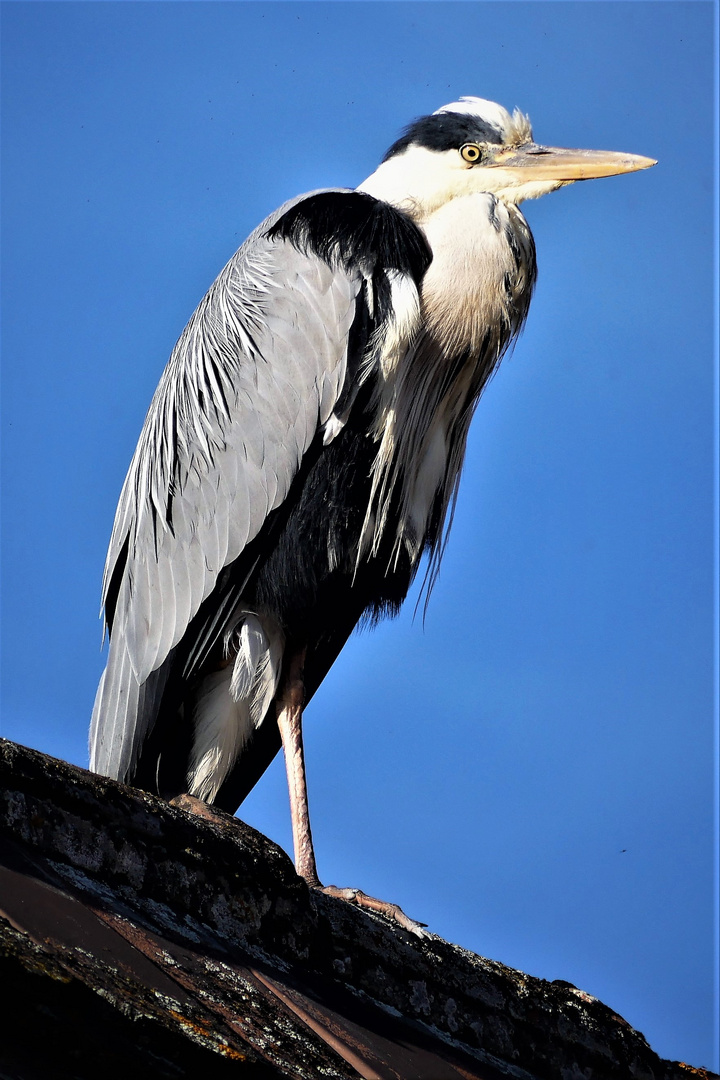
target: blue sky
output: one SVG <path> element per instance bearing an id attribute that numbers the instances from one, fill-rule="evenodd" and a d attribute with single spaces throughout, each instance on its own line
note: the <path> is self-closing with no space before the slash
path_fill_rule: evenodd
<path id="1" fill-rule="evenodd" d="M 630 151 L 660 159 L 651 172 L 576 185 L 524 207 L 538 246 L 539 280 L 526 331 L 485 394 L 476 416 L 449 549 L 423 626 L 411 598 L 399 619 L 352 639 L 307 713 L 306 738 L 311 808 L 321 878 L 393 900 L 448 939 L 543 978 L 569 980 L 620 1012 L 665 1057 L 718 1067 L 713 1021 L 713 542 L 712 531 L 713 241 L 713 5 L 709 3 L 3 3 L 3 735 L 84 766 L 87 724 L 103 661 L 97 615 L 102 567 L 117 497 L 155 384 L 177 336 L 213 278 L 250 230 L 281 201 L 306 189 L 361 182 L 406 122 L 466 93 L 527 110 L 542 143 Z M 285 776 L 277 760 L 241 811 L 245 819 L 291 850 Z"/>

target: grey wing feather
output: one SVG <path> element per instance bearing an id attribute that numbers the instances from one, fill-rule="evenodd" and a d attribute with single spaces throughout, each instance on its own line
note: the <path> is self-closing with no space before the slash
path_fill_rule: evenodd
<path id="1" fill-rule="evenodd" d="M 162 690 L 162 668 L 221 573 L 259 532 L 268 514 L 284 501 L 300 463 L 319 427 L 327 420 L 341 392 L 346 370 L 348 335 L 362 278 L 335 268 L 283 241 L 268 240 L 260 227 L 225 267 L 190 321 L 173 352 L 154 397 L 120 497 L 104 575 L 103 604 L 117 587 L 108 664 L 97 695 L 91 728 L 91 769 L 121 778 L 129 775 L 152 722 Z M 127 544 L 127 563 L 122 567 L 122 556 Z"/>

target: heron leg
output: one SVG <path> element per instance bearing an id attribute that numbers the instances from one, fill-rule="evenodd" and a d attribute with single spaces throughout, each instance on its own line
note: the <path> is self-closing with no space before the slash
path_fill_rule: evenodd
<path id="1" fill-rule="evenodd" d="M 317 871 L 310 825 L 302 735 L 302 712 L 304 700 L 304 686 L 303 673 L 305 654 L 304 649 L 292 654 L 277 702 L 277 720 L 284 752 L 289 793 L 295 864 L 297 873 L 312 887 L 321 887 Z"/>
<path id="2" fill-rule="evenodd" d="M 304 684 L 303 673 L 305 649 L 292 654 L 277 702 L 277 720 L 284 752 L 290 800 L 291 817 L 296 871 L 310 886 L 331 896 L 382 914 L 421 938 L 427 937 L 422 924 L 409 918 L 398 905 L 374 898 L 358 889 L 322 885 L 318 878 L 309 817 L 302 734 L 302 712 L 304 700 Z"/>

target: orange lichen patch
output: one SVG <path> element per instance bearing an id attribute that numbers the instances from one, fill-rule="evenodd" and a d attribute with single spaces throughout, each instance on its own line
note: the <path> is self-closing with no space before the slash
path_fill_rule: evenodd
<path id="1" fill-rule="evenodd" d="M 247 1055 L 233 1048 L 221 1037 L 214 1032 L 209 1021 L 200 1019 L 192 1020 L 169 1008 L 168 1013 L 182 1028 L 201 1040 L 205 1043 L 210 1042 L 216 1050 L 232 1060 L 241 1061 L 248 1061 Z"/>

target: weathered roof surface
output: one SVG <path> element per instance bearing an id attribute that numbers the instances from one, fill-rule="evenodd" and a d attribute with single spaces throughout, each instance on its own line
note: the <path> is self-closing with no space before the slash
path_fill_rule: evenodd
<path id="1" fill-rule="evenodd" d="M 0 1077 L 18 1080 L 112 1077 L 288 1077 L 304 1080 L 366 1077 L 384 1080 L 498 1080 L 505 1078 L 678 1080 L 712 1074 L 657 1058 L 641 1035 L 602 1003 L 567 984 L 545 982 L 467 952 L 432 935 L 422 941 L 381 917 L 308 889 L 277 845 L 236 819 L 216 811 L 203 819 L 148 795 L 0 739 L 0 939 L 0 986 L 12 988 L 0 1053 Z"/>

